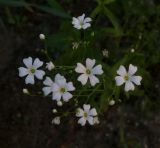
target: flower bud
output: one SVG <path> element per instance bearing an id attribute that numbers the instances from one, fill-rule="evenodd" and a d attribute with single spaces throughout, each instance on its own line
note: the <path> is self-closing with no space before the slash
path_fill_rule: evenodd
<path id="1" fill-rule="evenodd" d="M 45 35 L 44 34 L 40 34 L 39 37 L 41 40 L 45 40 Z"/>

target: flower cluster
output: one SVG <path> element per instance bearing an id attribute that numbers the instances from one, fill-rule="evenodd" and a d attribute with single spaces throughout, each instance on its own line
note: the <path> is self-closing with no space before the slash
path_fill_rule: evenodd
<path id="1" fill-rule="evenodd" d="M 51 94 L 51 99 L 57 101 L 57 106 L 62 106 L 63 102 L 68 102 L 73 96 L 71 92 L 75 91 L 76 88 L 74 87 L 73 82 L 67 82 L 66 78 L 60 74 L 59 73 L 55 75 L 54 80 L 52 80 L 52 78 L 48 76 L 46 76 L 44 80 L 42 79 L 46 73 L 42 70 L 38 70 L 38 68 L 43 66 L 43 62 L 41 61 L 37 58 L 34 60 L 30 57 L 23 59 L 23 62 L 27 68 L 22 67 L 18 68 L 19 72 L 19 76 L 22 77 L 27 76 L 25 80 L 26 85 L 27 84 L 35 84 L 35 82 L 34 78 L 35 76 L 38 80 L 43 80 L 43 83 L 44 87 L 42 89 L 44 96 L 47 96 Z M 89 79 L 91 86 L 95 86 L 99 81 L 99 79 L 94 75 L 99 75 L 103 74 L 102 65 L 98 65 L 94 67 L 96 60 L 87 58 L 86 61 L 86 67 L 82 64 L 77 62 L 77 66 L 75 68 L 75 72 L 80 73 L 81 73 L 77 80 L 81 82 L 82 85 L 85 85 Z M 90 105 L 85 105 L 84 103 L 83 108 L 84 106 L 84 112 L 82 115 L 82 109 L 78 108 L 79 112 L 76 113 L 76 116 L 81 118 L 82 119 L 77 122 L 80 123 L 83 127 L 86 123 L 87 120 L 91 125 L 95 124 L 99 122 L 98 117 L 92 117 L 97 115 L 97 112 L 95 108 L 94 108 L 90 110 Z M 48 62 L 46 67 L 49 71 L 55 68 L 55 66 L 52 62 Z M 60 117 L 56 116 L 52 121 L 52 123 L 59 124 L 60 122 Z M 22 90 L 25 94 L 29 94 L 29 92 L 26 88 Z"/>
<path id="2" fill-rule="evenodd" d="M 56 71 L 58 66 L 55 66 L 52 61 L 47 62 L 45 67 L 46 71 L 42 70 L 44 63 L 37 58 L 33 59 L 34 58 L 30 57 L 23 59 L 23 64 L 24 62 L 25 67 L 18 67 L 20 77 L 25 77 L 25 84 L 31 84 L 31 85 L 35 84 L 35 78 L 42 81 L 43 86 L 42 88 L 42 92 L 44 96 L 49 96 L 52 100 L 56 101 L 58 106 L 62 106 L 64 102 L 69 102 L 73 98 L 75 102 L 78 102 L 75 92 L 76 92 L 76 85 L 80 86 L 79 85 L 79 81 L 82 85 L 82 89 L 85 84 L 88 87 L 92 88 L 100 83 L 101 79 L 100 80 L 99 76 L 105 73 L 107 77 L 107 73 L 103 70 L 101 64 L 96 65 L 96 60 L 94 59 L 86 58 L 85 64 L 78 62 L 73 70 L 77 76 L 77 81 L 72 82 L 67 80 L 65 76 Z M 131 90 L 132 92 L 135 88 L 135 85 L 141 85 L 142 76 L 135 75 L 138 68 L 130 63 L 128 71 L 126 69 L 122 64 L 117 71 L 118 76 L 115 76 L 115 81 L 117 86 L 121 86 L 121 85 L 125 84 L 124 90 L 127 92 Z M 91 125 L 99 124 L 99 120 L 98 115 L 96 108 L 91 108 L 91 104 L 85 104 L 89 102 L 86 99 L 85 103 L 76 104 L 74 112 L 75 116 L 79 118 L 78 122 L 82 127 L 87 123 Z M 86 29 L 91 26 L 90 22 L 93 20 L 89 17 L 85 18 L 85 14 L 83 14 L 77 18 L 73 17 L 72 21 L 73 27 L 79 30 L 82 29 Z M 56 116 L 52 121 L 53 124 L 59 125 L 61 120 L 61 116 Z M 107 104 L 111 106 L 115 104 L 115 102 L 112 97 Z M 108 56 L 108 52 L 106 49 L 102 51 L 103 56 L 107 58 Z M 29 95 L 31 94 L 27 88 L 23 88 L 23 93 Z M 75 42 L 73 45 L 73 49 L 77 49 L 79 47 L 79 43 Z M 44 34 L 40 34 L 39 37 L 42 41 L 46 39 Z M 54 107 L 53 111 L 54 115 L 60 113 Z M 94 89 L 88 97 L 89 97 L 98 89 Z M 78 107 L 79 105 L 83 105 L 83 108 Z M 67 111 L 67 115 L 71 112 Z M 50 75 L 47 74 L 50 73 Z"/>

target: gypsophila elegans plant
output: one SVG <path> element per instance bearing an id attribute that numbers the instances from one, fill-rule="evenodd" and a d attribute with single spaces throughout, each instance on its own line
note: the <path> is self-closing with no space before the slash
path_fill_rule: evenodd
<path id="1" fill-rule="evenodd" d="M 108 58 L 110 58 L 108 49 L 100 49 L 100 42 L 98 45 L 98 39 L 101 34 L 101 31 L 96 30 L 96 17 L 92 14 L 93 18 L 89 17 L 84 13 L 77 17 L 73 17 L 71 21 L 65 22 L 62 26 L 62 32 L 56 35 L 50 36 L 43 34 L 38 35 L 40 39 L 44 44 L 43 52 L 46 57 L 46 62 L 42 61 L 38 58 L 27 57 L 23 59 L 24 67 L 18 68 L 19 72 L 19 76 L 24 78 L 27 85 L 34 85 L 37 81 L 41 81 L 41 93 L 32 93 L 27 87 L 23 89 L 23 93 L 29 96 L 42 95 L 58 104 L 54 106 L 52 111 L 53 115 L 52 124 L 59 125 L 64 118 L 72 117 L 77 120 L 76 122 L 82 126 L 89 125 L 95 125 L 100 123 L 100 118 L 110 105 L 111 106 L 120 103 L 121 97 L 120 99 L 121 93 L 126 94 L 126 96 L 131 96 L 130 92 L 136 91 L 141 83 L 142 77 L 134 74 L 138 71 L 138 67 L 133 65 L 129 59 L 130 54 L 134 54 L 133 52 L 129 52 L 123 55 L 123 57 L 118 61 L 114 61 L 107 63 Z M 71 107 L 62 111 L 62 109 L 66 104 Z M 123 65 L 129 66 L 128 72 Z M 112 22 L 115 28 L 117 23 Z M 119 25 L 116 29 L 120 29 Z M 124 88 L 120 85 L 125 85 Z"/>

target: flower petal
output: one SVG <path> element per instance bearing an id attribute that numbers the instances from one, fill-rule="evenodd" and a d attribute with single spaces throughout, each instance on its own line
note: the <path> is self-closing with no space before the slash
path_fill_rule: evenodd
<path id="1" fill-rule="evenodd" d="M 63 100 L 66 102 L 70 101 L 68 100 L 70 99 L 74 96 L 70 93 L 69 92 L 65 92 L 63 95 Z"/>
<path id="2" fill-rule="evenodd" d="M 76 114 L 77 117 L 82 117 L 84 115 L 84 111 L 80 108 L 78 108 Z"/>
<path id="3" fill-rule="evenodd" d="M 73 17 L 72 20 L 72 24 L 75 25 L 79 24 L 79 20 L 77 18 Z"/>
<path id="4" fill-rule="evenodd" d="M 77 80 L 81 82 L 83 86 L 84 85 L 87 83 L 88 77 L 86 74 L 81 74 L 78 78 Z"/>
<path id="5" fill-rule="evenodd" d="M 60 88 L 58 84 L 57 86 L 57 83 L 53 83 L 52 86 L 52 91 L 55 92 L 59 91 Z"/>
<path id="6" fill-rule="evenodd" d="M 28 75 L 25 80 L 25 83 L 28 84 L 34 84 L 35 83 L 34 78 L 34 76 L 32 75 Z"/>
<path id="7" fill-rule="evenodd" d="M 121 86 L 125 81 L 123 77 L 121 76 L 116 76 L 115 78 L 116 84 L 117 86 Z"/>
<path id="8" fill-rule="evenodd" d="M 93 20 L 89 17 L 88 17 L 84 19 L 84 23 L 87 23 L 92 21 Z"/>
<path id="9" fill-rule="evenodd" d="M 53 92 L 52 96 L 52 100 L 55 100 L 60 101 L 61 97 L 61 94 L 58 92 Z"/>
<path id="10" fill-rule="evenodd" d="M 135 74 L 137 70 L 137 66 L 135 66 L 131 64 L 129 66 L 129 72 L 128 70 L 129 75 L 134 75 Z"/>
<path id="11" fill-rule="evenodd" d="M 91 70 L 95 64 L 95 59 L 91 60 L 93 59 L 87 58 L 86 61 L 86 65 L 87 69 L 90 69 Z"/>
<path id="12" fill-rule="evenodd" d="M 130 78 L 132 82 L 133 82 L 137 85 L 141 85 L 141 83 L 142 77 L 140 76 L 133 76 Z"/>
<path id="13" fill-rule="evenodd" d="M 92 125 L 94 124 L 94 121 L 92 116 L 89 116 L 87 120 L 88 120 L 89 124 Z"/>
<path id="14" fill-rule="evenodd" d="M 92 69 L 92 73 L 95 75 L 99 75 L 103 74 L 102 65 L 98 65 L 96 66 Z"/>
<path id="15" fill-rule="evenodd" d="M 75 69 L 76 72 L 79 73 L 85 73 L 86 72 L 86 68 L 84 67 L 85 66 L 80 63 L 77 63 L 77 67 Z"/>
<path id="16" fill-rule="evenodd" d="M 36 78 L 39 78 L 37 79 L 42 80 L 44 75 L 45 75 L 45 72 L 42 70 L 36 70 L 35 74 Z"/>
<path id="17" fill-rule="evenodd" d="M 135 88 L 132 82 L 131 81 L 127 81 L 125 84 L 125 90 L 126 92 L 130 90 L 134 90 Z"/>
<path id="18" fill-rule="evenodd" d="M 50 77 L 46 77 L 46 78 L 43 82 L 43 84 L 48 86 L 52 86 L 53 82 Z"/>
<path id="19" fill-rule="evenodd" d="M 19 72 L 19 76 L 22 77 L 26 76 L 28 73 L 28 69 L 24 68 L 25 67 L 22 67 L 18 68 Z"/>
<path id="20" fill-rule="evenodd" d="M 81 27 L 84 29 L 86 29 L 90 27 L 92 25 L 89 23 L 83 23 L 85 24 Z"/>
<path id="21" fill-rule="evenodd" d="M 91 86 L 95 86 L 98 82 L 99 84 L 99 80 L 96 76 L 92 75 L 90 76 L 89 77 L 91 85 Z"/>
<path id="22" fill-rule="evenodd" d="M 118 74 L 121 76 L 127 75 L 125 74 L 127 73 L 125 68 L 122 64 L 117 71 L 117 75 Z"/>
<path id="23" fill-rule="evenodd" d="M 78 120 L 78 124 L 82 124 L 80 125 L 83 126 L 86 124 L 86 119 L 83 117 L 82 117 Z"/>
<path id="24" fill-rule="evenodd" d="M 38 68 L 42 66 L 43 64 L 43 62 L 38 59 L 40 58 L 36 58 L 34 61 L 33 66 L 34 68 Z"/>
<path id="25" fill-rule="evenodd" d="M 58 73 L 57 75 L 56 73 L 55 80 L 56 84 L 57 82 L 57 80 L 65 79 L 66 78 Z"/>
<path id="26" fill-rule="evenodd" d="M 68 82 L 66 85 L 67 92 L 68 91 L 74 91 L 75 89 L 75 87 L 74 87 L 72 82 Z"/>
<path id="27" fill-rule="evenodd" d="M 88 113 L 90 109 L 90 105 L 89 104 L 85 104 L 83 105 L 84 111 Z"/>
<path id="28" fill-rule="evenodd" d="M 82 14 L 82 15 L 78 17 L 79 22 L 82 23 L 84 20 L 85 14 Z"/>
<path id="29" fill-rule="evenodd" d="M 97 112 L 95 108 L 93 108 L 89 111 L 89 115 L 92 116 L 96 116 L 97 114 Z"/>
<path id="30" fill-rule="evenodd" d="M 43 87 L 42 90 L 45 96 L 46 96 L 51 93 L 51 87 Z"/>
<path id="31" fill-rule="evenodd" d="M 27 68 L 31 68 L 32 66 L 32 58 L 30 57 L 23 59 L 23 62 Z"/>
<path id="32" fill-rule="evenodd" d="M 59 79 L 55 82 L 61 87 L 65 87 L 66 83 L 66 79 Z"/>

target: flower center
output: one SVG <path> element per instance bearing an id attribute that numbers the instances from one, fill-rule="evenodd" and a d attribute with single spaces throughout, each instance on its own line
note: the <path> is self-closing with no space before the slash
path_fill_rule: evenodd
<path id="1" fill-rule="evenodd" d="M 86 74 L 89 74 L 87 75 L 91 74 L 91 71 L 89 69 L 86 69 Z"/>
<path id="2" fill-rule="evenodd" d="M 36 70 L 35 68 L 31 68 L 30 71 L 31 74 L 33 74 L 37 71 Z"/>
<path id="3" fill-rule="evenodd" d="M 60 87 L 60 92 L 63 93 L 65 92 L 65 88 L 63 86 L 61 89 Z"/>
<path id="4" fill-rule="evenodd" d="M 87 118 L 88 117 L 88 113 L 86 112 L 84 112 L 84 117 Z"/>
<path id="5" fill-rule="evenodd" d="M 84 24 L 84 22 L 82 20 L 80 23 L 81 28 Z"/>
<path id="6" fill-rule="evenodd" d="M 129 77 L 127 73 L 124 77 L 124 78 L 127 82 L 129 79 Z"/>

